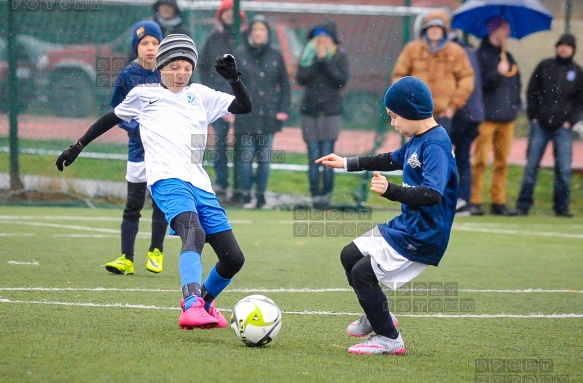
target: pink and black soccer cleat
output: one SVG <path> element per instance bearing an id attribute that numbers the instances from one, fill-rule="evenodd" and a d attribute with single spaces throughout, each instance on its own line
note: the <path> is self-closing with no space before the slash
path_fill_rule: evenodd
<path id="1" fill-rule="evenodd" d="M 188 309 L 184 310 L 184 304 L 182 300 L 181 305 L 184 311 L 181 313 L 179 320 L 179 325 L 182 329 L 191 330 L 195 328 L 204 328 L 202 329 L 212 328 L 216 327 L 219 323 L 217 319 L 209 314 L 204 308 L 204 300 L 200 297 L 196 296 L 196 300 L 194 304 Z"/>

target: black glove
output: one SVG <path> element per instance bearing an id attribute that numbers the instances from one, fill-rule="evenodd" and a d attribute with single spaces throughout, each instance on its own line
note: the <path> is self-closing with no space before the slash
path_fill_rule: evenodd
<path id="1" fill-rule="evenodd" d="M 74 162 L 79 155 L 83 149 L 83 145 L 78 141 L 76 143 L 63 151 L 57 158 L 55 164 L 59 171 L 63 171 L 64 167 L 62 166 L 68 166 Z"/>
<path id="2" fill-rule="evenodd" d="M 238 70 L 234 55 L 229 54 L 218 55 L 215 61 L 215 68 L 218 73 L 230 83 L 233 83 L 238 81 L 241 74 Z"/>

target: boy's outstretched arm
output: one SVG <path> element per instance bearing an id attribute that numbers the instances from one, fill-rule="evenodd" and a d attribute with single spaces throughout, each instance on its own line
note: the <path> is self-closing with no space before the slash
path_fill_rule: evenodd
<path id="1" fill-rule="evenodd" d="M 215 68 L 218 73 L 230 83 L 235 98 L 227 110 L 233 114 L 246 114 L 252 111 L 251 99 L 245 86 L 239 77 L 241 74 L 238 70 L 234 56 L 230 54 L 224 54 L 217 57 L 215 61 Z"/>
<path id="2" fill-rule="evenodd" d="M 337 155 L 333 153 L 330 154 L 315 160 L 315 163 L 320 163 L 329 168 L 344 168 L 345 166 L 346 159 Z"/>
<path id="3" fill-rule="evenodd" d="M 374 175 L 371 181 L 371 190 L 377 193 L 381 196 L 390 200 L 402 203 L 411 206 L 429 206 L 437 204 L 441 201 L 442 197 L 440 193 L 436 191 L 423 186 L 405 187 L 394 184 L 387 181 L 386 177 L 374 171 Z"/>
<path id="4" fill-rule="evenodd" d="M 403 169 L 398 165 L 393 163 L 393 159 L 390 153 L 384 153 L 374 156 L 366 156 L 350 157 L 344 158 L 332 153 L 316 160 L 315 163 L 320 163 L 330 168 L 345 168 L 348 172 L 365 170 L 374 171 L 389 171 Z"/>
<path id="5" fill-rule="evenodd" d="M 116 116 L 113 110 L 111 110 L 98 119 L 76 143 L 63 151 L 57 158 L 55 165 L 59 171 L 63 171 L 64 167 L 62 166 L 68 166 L 73 163 L 84 148 L 86 146 L 95 139 L 109 130 L 121 122 L 123 120 Z"/>

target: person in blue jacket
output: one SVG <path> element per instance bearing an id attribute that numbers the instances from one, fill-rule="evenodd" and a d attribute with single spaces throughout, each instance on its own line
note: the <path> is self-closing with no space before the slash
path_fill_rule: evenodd
<path id="1" fill-rule="evenodd" d="M 146 171 L 144 159 L 144 149 L 140 136 L 138 123 L 133 119 L 129 122 L 121 121 L 118 126 L 127 131 L 129 139 L 128 146 L 128 158 L 126 175 L 127 185 L 127 198 L 121 226 L 121 256 L 112 261 L 105 264 L 105 268 L 113 274 L 134 274 L 134 248 L 139 226 L 140 213 L 145 203 L 146 193 Z M 120 104 L 134 87 L 141 84 L 159 84 L 161 80 L 160 73 L 156 68 L 156 57 L 162 36 L 162 32 L 159 25 L 153 21 L 146 20 L 135 24 L 133 30 L 132 46 L 133 50 L 138 57 L 122 70 L 116 79 L 111 105 L 113 109 Z M 163 271 L 163 244 L 168 224 L 163 213 L 152 199 L 153 209 L 151 231 L 151 242 L 147 257 L 146 270 L 157 274 Z"/>

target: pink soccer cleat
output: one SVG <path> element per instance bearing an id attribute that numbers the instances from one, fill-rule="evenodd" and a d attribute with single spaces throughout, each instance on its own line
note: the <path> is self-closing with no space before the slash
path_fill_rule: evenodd
<path id="1" fill-rule="evenodd" d="M 211 308 L 208 310 L 208 314 L 216 319 L 217 319 L 218 323 L 214 328 L 225 328 L 228 326 L 228 322 L 224 316 L 215 308 L 215 302 L 214 300 L 211 304 Z M 184 311 L 184 299 L 182 299 L 181 302 L 181 307 Z"/>
<path id="2" fill-rule="evenodd" d="M 225 328 L 229 325 L 226 319 L 215 307 L 215 301 L 213 301 L 209 310 L 208 309 L 208 314 L 216 319 L 217 319 L 218 323 L 216 327 L 217 328 Z"/>
<path id="3" fill-rule="evenodd" d="M 400 355 L 405 353 L 405 349 L 404 342 L 400 333 L 397 339 L 393 339 L 377 334 L 373 334 L 367 338 L 367 340 L 362 343 L 354 345 L 348 349 L 348 354 L 358 354 L 379 355 L 383 354 Z"/>
<path id="4" fill-rule="evenodd" d="M 200 297 L 196 295 L 196 301 L 193 306 L 186 310 L 181 313 L 179 320 L 179 325 L 182 329 L 191 330 L 195 328 L 203 328 L 203 329 L 216 327 L 218 324 L 218 320 L 214 317 L 208 314 L 204 308 L 204 300 Z M 182 300 L 181 305 L 184 311 L 184 303 Z"/>

